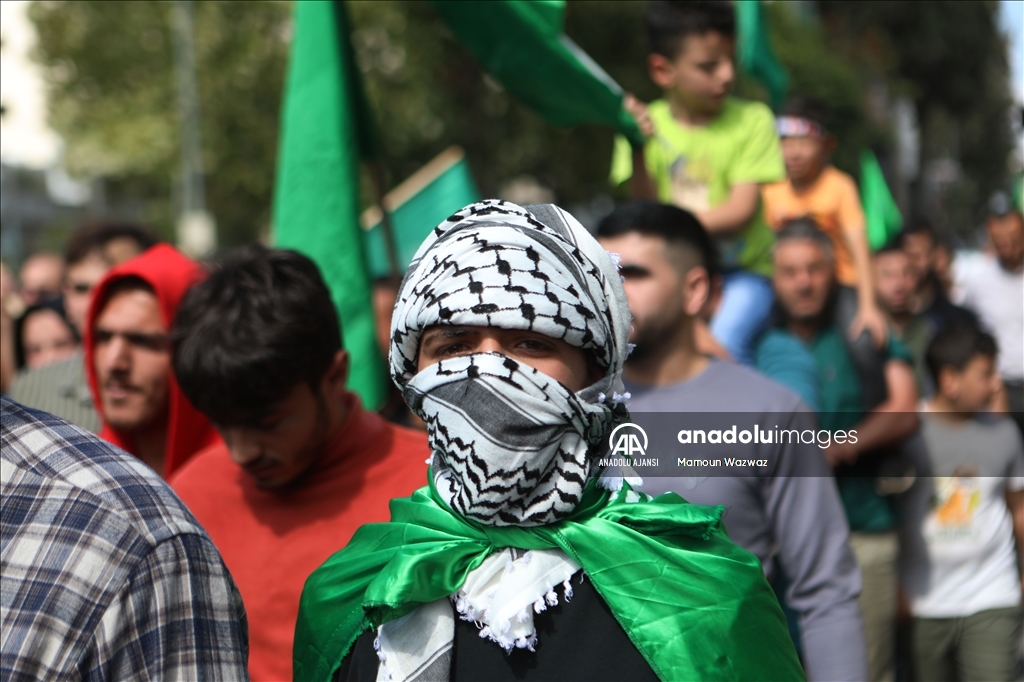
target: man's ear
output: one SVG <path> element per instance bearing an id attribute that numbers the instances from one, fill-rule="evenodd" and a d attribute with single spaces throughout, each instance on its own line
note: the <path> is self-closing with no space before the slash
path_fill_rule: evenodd
<path id="1" fill-rule="evenodd" d="M 649 74 L 653 82 L 660 88 L 664 90 L 668 90 L 674 85 L 675 77 L 675 70 L 673 62 L 663 55 L 652 53 L 647 57 L 647 63 Z"/>
<path id="2" fill-rule="evenodd" d="M 325 391 L 328 395 L 340 397 L 344 395 L 347 391 L 347 383 L 349 372 L 349 354 L 344 350 L 338 350 L 335 355 L 324 377 L 324 387 Z"/>
<path id="3" fill-rule="evenodd" d="M 940 368 L 938 375 L 938 392 L 945 398 L 949 400 L 955 400 L 959 397 L 960 389 L 960 373 L 951 366 L 944 366 Z"/>
<path id="4" fill-rule="evenodd" d="M 696 317 L 705 306 L 708 300 L 710 292 L 710 282 L 706 268 L 698 266 L 690 269 L 682 279 L 684 313 L 689 317 Z"/>

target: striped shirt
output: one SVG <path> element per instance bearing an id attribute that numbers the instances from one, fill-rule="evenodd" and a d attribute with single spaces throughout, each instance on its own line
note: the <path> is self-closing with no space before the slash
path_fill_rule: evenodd
<path id="1" fill-rule="evenodd" d="M 83 353 L 79 350 L 70 358 L 45 366 L 24 371 L 15 378 L 8 392 L 9 397 L 25 406 L 49 412 L 92 432 L 99 432 L 101 422 L 85 377 Z"/>
<path id="2" fill-rule="evenodd" d="M 49 679 L 120 680 L 188 679 L 245 680 L 247 676 L 247 622 L 239 593 L 211 540 L 171 490 L 137 458 L 58 418 L 0 397 L 0 482 L 3 492 L 0 508 L 0 679 L 13 681 Z"/>

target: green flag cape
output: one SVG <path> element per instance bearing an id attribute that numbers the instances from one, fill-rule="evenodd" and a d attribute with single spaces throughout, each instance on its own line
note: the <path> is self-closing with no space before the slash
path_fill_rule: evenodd
<path id="1" fill-rule="evenodd" d="M 902 215 L 890 191 L 879 163 L 873 151 L 865 149 L 860 154 L 861 176 L 860 191 L 862 204 L 865 215 L 867 234 L 870 248 L 875 251 L 883 247 L 902 229 L 903 223 Z"/>
<path id="2" fill-rule="evenodd" d="M 563 33 L 565 2 L 561 0 L 496 0 L 467 2 L 448 0 L 433 0 L 435 8 L 459 40 L 479 61 L 483 68 L 513 94 L 554 125 L 563 127 L 590 122 L 609 126 L 638 146 L 646 142 L 635 122 L 622 107 L 623 90 L 595 62 Z"/>
<path id="3" fill-rule="evenodd" d="M 374 155 L 375 137 L 348 36 L 349 30 L 343 2 L 300 1 L 296 3 L 294 36 L 284 100 L 273 215 L 275 245 L 303 252 L 316 262 L 330 291 L 341 321 L 345 347 L 351 355 L 349 387 L 360 395 L 367 408 L 376 409 L 383 401 L 387 388 L 387 371 L 376 342 L 369 278 L 364 261 L 359 213 L 359 160 Z"/>
<path id="4" fill-rule="evenodd" d="M 502 548 L 560 549 L 579 563 L 634 644 L 661 680 L 803 680 L 804 676 L 780 608 L 756 557 L 729 540 L 720 526 L 723 507 L 693 506 L 672 492 L 643 502 L 624 502 L 628 487 L 614 495 L 598 489 L 592 479 L 574 515 L 554 525 L 532 528 L 483 526 L 454 513 L 439 497 L 432 483 L 409 497 L 391 501 L 392 522 L 361 526 L 346 548 L 336 553 L 309 577 L 303 590 L 294 643 L 294 674 L 297 681 L 328 682 L 361 633 L 458 591 L 467 577 L 491 553 Z"/>
<path id="5" fill-rule="evenodd" d="M 777 111 L 783 103 L 789 84 L 789 75 L 776 58 L 771 44 L 768 25 L 760 0 L 739 0 L 735 3 L 738 34 L 737 46 L 739 66 L 764 84 L 769 92 L 773 109 Z"/>

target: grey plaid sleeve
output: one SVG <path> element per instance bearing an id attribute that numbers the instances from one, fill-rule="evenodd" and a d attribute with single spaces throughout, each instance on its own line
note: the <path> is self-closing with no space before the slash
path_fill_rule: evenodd
<path id="1" fill-rule="evenodd" d="M 86 679 L 121 680 L 247 680 L 247 622 L 241 598 L 225 566 L 208 538 L 198 534 L 182 534 L 160 543 L 143 560 L 103 614 L 87 656 L 91 661 L 79 668 Z"/>
<path id="2" fill-rule="evenodd" d="M 247 622 L 239 594 L 217 550 L 191 514 L 163 481 L 135 457 L 52 415 L 24 408 L 0 395 L 0 488 L 0 680 L 15 682 L 44 679 L 117 680 L 247 680 Z"/>

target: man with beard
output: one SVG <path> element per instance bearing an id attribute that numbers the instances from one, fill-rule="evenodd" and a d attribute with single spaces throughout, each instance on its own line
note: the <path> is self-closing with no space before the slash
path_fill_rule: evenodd
<path id="1" fill-rule="evenodd" d="M 420 247 L 401 285 L 392 325 L 391 371 L 412 410 L 426 422 L 432 455 L 427 487 L 393 503 L 390 523 L 368 525 L 309 578 L 303 593 L 294 651 L 296 677 L 307 680 L 405 679 L 780 680 L 803 678 L 779 608 L 754 556 L 732 543 L 721 529 L 722 507 L 696 507 L 671 494 L 654 499 L 633 490 L 618 470 L 607 476 L 599 463 L 614 427 L 628 421 L 620 375 L 627 350 L 629 312 L 618 272 L 610 257 L 572 216 L 551 205 L 521 207 L 493 199 L 468 206 L 441 223 Z"/>
<path id="2" fill-rule="evenodd" d="M 161 244 L 110 270 L 97 287 L 86 326 L 85 347 L 86 370 L 95 403 L 103 423 L 100 437 L 135 455 L 166 479 L 194 454 L 216 442 L 217 434 L 181 391 L 172 371 L 169 329 L 179 304 L 186 291 L 204 276 L 201 267 L 169 245 Z"/>
<path id="3" fill-rule="evenodd" d="M 813 359 L 818 371 L 820 394 L 819 426 L 832 432 L 857 432 L 857 442 L 834 443 L 824 452 L 836 473 L 839 492 L 851 531 L 850 541 L 863 577 L 860 603 L 867 638 L 869 667 L 868 680 L 893 679 L 895 662 L 895 624 L 897 601 L 896 561 L 898 548 L 895 511 L 882 483 L 882 462 L 892 462 L 905 440 L 917 430 L 917 396 L 909 351 L 891 336 L 881 354 L 880 373 L 885 395 L 872 405 L 862 384 L 866 379 L 851 353 L 845 334 L 834 324 L 836 303 L 843 292 L 835 280 L 831 241 L 807 218 L 787 222 L 776 236 L 774 285 L 778 304 L 778 326 L 767 333 L 759 343 L 758 356 L 762 358 L 782 343 L 791 349 L 794 343 Z M 763 365 L 759 363 L 773 377 L 777 371 Z"/>
<path id="4" fill-rule="evenodd" d="M 904 249 L 902 238 L 897 238 L 873 254 L 874 287 L 878 302 L 885 314 L 892 332 L 909 350 L 913 359 L 916 384 L 919 394 L 925 398 L 935 391 L 925 363 L 925 356 L 929 342 L 938 330 L 927 316 L 913 312 L 915 281 L 914 269 L 910 257 Z"/>
<path id="5" fill-rule="evenodd" d="M 215 265 L 208 279 L 190 290 L 175 320 L 175 371 L 184 392 L 212 422 L 225 441 L 198 455 L 171 480 L 172 486 L 204 526 L 221 553 L 240 590 L 250 619 L 250 674 L 253 680 L 290 680 L 292 639 L 304 579 L 362 524 L 387 519 L 389 499 L 410 493 L 423 483 L 428 453 L 424 434 L 389 424 L 362 406 L 357 396 L 346 388 L 350 358 L 342 347 L 341 327 L 330 294 L 315 264 L 304 255 L 252 245 L 231 254 Z"/>
<path id="6" fill-rule="evenodd" d="M 936 332 L 952 325 L 961 326 L 976 325 L 977 320 L 971 312 L 951 302 L 935 270 L 936 251 L 938 244 L 938 239 L 934 229 L 928 221 L 919 219 L 909 225 L 900 236 L 900 244 L 908 258 L 911 275 L 914 281 L 914 290 L 911 297 L 911 308 L 913 312 L 924 316 Z"/>
<path id="7" fill-rule="evenodd" d="M 857 598 L 861 583 L 847 540 L 849 532 L 832 476 L 817 444 L 772 442 L 720 445 L 713 456 L 770 461 L 770 467 L 745 467 L 721 476 L 645 478 L 645 493 L 673 491 L 696 504 L 724 504 L 730 510 L 724 522 L 731 538 L 758 556 L 770 581 L 786 575 L 785 602 L 798 614 L 805 667 L 809 680 L 863 680 L 866 675 L 866 657 Z M 642 413 L 717 413 L 746 428 L 815 429 L 815 420 L 796 395 L 751 369 L 709 357 L 697 350 L 694 329 L 717 266 L 714 244 L 693 215 L 677 207 L 653 203 L 634 203 L 619 208 L 602 221 L 597 231 L 601 245 L 621 257 L 620 268 L 633 317 L 631 339 L 636 345 L 625 365 L 625 385 L 632 397 L 629 408 L 635 419 L 659 419 Z"/>

